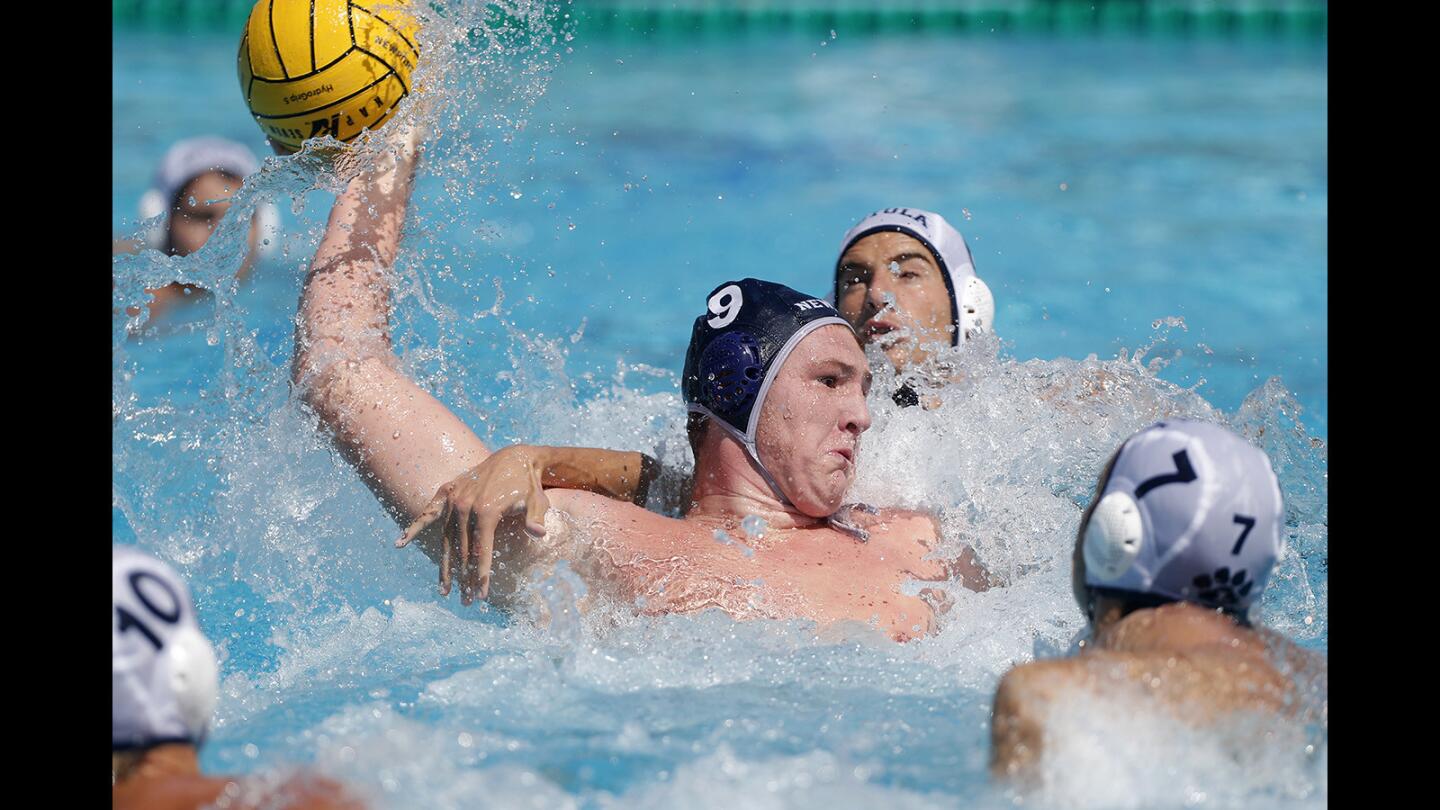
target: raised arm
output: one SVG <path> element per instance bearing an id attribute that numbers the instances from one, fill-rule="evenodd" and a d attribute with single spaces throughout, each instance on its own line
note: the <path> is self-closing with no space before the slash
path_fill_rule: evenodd
<path id="1" fill-rule="evenodd" d="M 412 133 L 395 144 L 394 152 L 377 158 L 375 167 L 355 178 L 337 200 L 304 286 L 298 319 L 293 381 L 333 435 L 339 449 L 401 526 L 418 516 L 442 485 L 484 460 L 489 454 L 480 439 L 446 407 L 398 370 L 389 332 L 391 272 L 397 254 L 417 161 L 417 137 Z M 441 560 L 442 590 L 449 592 L 449 559 Z M 433 558 L 450 550 L 421 541 Z"/>

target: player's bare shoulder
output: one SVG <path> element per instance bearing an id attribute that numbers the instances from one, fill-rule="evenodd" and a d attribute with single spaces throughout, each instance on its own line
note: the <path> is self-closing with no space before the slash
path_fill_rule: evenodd
<path id="1" fill-rule="evenodd" d="M 844 518 L 869 533 L 872 537 L 919 543 L 927 548 L 934 548 L 940 537 L 940 527 L 938 519 L 932 512 L 900 508 L 880 508 L 851 506 L 845 508 Z"/>
<path id="2" fill-rule="evenodd" d="M 583 553 L 592 547 L 603 547 L 613 552 L 664 553 L 683 543 L 689 534 L 683 521 L 658 514 L 628 502 L 619 501 L 588 491 L 555 489 L 546 491 L 552 506 L 546 518 L 547 533 L 555 531 L 557 536 L 550 541 L 558 547 L 562 544 L 577 546 L 576 551 Z"/>

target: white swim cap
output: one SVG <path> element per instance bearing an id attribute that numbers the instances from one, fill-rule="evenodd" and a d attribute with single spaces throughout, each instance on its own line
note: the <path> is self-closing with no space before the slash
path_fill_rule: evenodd
<path id="1" fill-rule="evenodd" d="M 924 244 L 935 258 L 942 272 L 952 304 L 952 322 L 957 327 L 952 337 L 952 345 L 957 345 L 974 333 L 991 331 L 994 319 L 994 300 L 988 286 L 976 275 L 972 257 L 962 235 L 939 214 L 914 208 L 887 208 L 868 215 L 845 234 L 837 258 L 832 296 L 837 303 L 840 295 L 840 259 L 855 242 L 877 232 L 899 232 L 911 236 Z"/>
<path id="2" fill-rule="evenodd" d="M 176 195 L 195 178 L 209 171 L 220 171 L 244 179 L 259 170 L 259 163 L 253 153 L 243 144 L 216 136 L 201 136 L 176 142 L 167 151 L 156 170 L 151 186 L 140 199 L 139 214 L 142 219 L 150 219 L 166 213 L 166 219 L 145 231 L 146 246 L 158 250 L 165 250 L 168 213 Z M 272 203 L 262 203 L 257 208 L 256 217 L 260 225 L 260 253 L 268 255 L 278 240 L 278 212 Z"/>
<path id="3" fill-rule="evenodd" d="M 1258 599 L 1283 548 L 1283 504 L 1277 480 L 1265 453 L 1221 426 L 1171 419 L 1131 435 L 1117 454 L 1108 481 L 1083 531 L 1084 585 L 1224 608 L 1242 614 Z"/>
<path id="4" fill-rule="evenodd" d="M 200 745 L 208 729 L 218 692 L 218 667 L 213 648 L 200 631 L 189 589 L 169 566 L 129 546 L 112 546 L 112 742 L 114 751 L 147 748 L 164 743 L 183 742 Z"/>

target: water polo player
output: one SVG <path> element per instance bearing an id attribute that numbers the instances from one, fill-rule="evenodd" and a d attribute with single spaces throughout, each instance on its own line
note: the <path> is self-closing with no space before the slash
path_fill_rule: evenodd
<path id="1" fill-rule="evenodd" d="M 456 415 L 400 371 L 389 339 L 389 269 L 396 259 L 416 161 L 413 133 L 395 154 L 355 178 L 337 200 L 302 294 L 294 367 L 295 384 L 361 477 L 406 531 L 398 545 L 415 540 L 438 565 L 442 592 L 458 577 L 464 599 L 513 596 L 531 569 L 565 558 L 592 590 L 656 613 L 719 608 L 736 617 L 811 618 L 823 624 L 852 620 L 903 640 L 925 633 L 934 622 L 931 603 L 900 591 L 909 580 L 962 579 L 969 587 L 985 587 L 985 576 L 969 556 L 954 560 L 929 559 L 938 540 L 935 519 L 914 512 L 842 510 L 842 498 L 854 477 L 859 438 L 871 423 L 866 398 L 871 374 L 853 331 L 830 304 L 782 286 L 749 279 L 719 285 L 694 325 L 687 363 L 686 399 L 695 418 L 696 476 L 692 504 L 683 519 L 665 517 L 591 491 L 558 488 L 527 504 L 529 523 L 545 530 L 543 538 L 526 536 L 517 522 L 499 520 L 505 508 L 466 501 L 465 477 L 493 454 Z M 516 457 L 483 471 L 528 492 L 534 467 Z M 492 557 L 502 561 L 490 585 Z"/>
<path id="2" fill-rule="evenodd" d="M 844 235 L 836 264 L 832 292 L 835 305 L 865 343 L 879 344 L 898 371 L 923 364 L 940 348 L 961 345 L 964 341 L 993 328 L 994 302 L 989 288 L 976 274 L 972 256 L 961 234 L 938 213 L 912 208 L 887 208 L 866 216 Z"/>
<path id="3" fill-rule="evenodd" d="M 1096 498 L 1080 523 L 1072 568 L 1075 597 L 1088 620 L 1090 638 L 1075 657 L 1017 665 L 1003 677 L 996 691 L 992 723 L 992 770 L 998 777 L 1032 776 L 1054 734 L 1047 721 L 1055 709 L 1090 695 L 1125 696 L 1199 726 L 1237 712 L 1298 712 L 1297 681 L 1303 679 L 1324 703 L 1324 659 L 1250 623 L 1254 610 L 1283 548 L 1284 512 L 1277 479 L 1265 454 L 1228 430 L 1212 424 L 1168 420 L 1136 433 L 1123 443 L 1100 478 Z"/>
<path id="4" fill-rule="evenodd" d="M 140 199 L 139 214 L 142 219 L 159 219 L 145 231 L 143 241 L 138 243 L 124 241 L 115 243 L 113 253 L 127 253 L 143 248 L 159 250 L 170 256 L 185 256 L 201 250 L 230 208 L 230 200 L 239 190 L 245 178 L 259 169 L 259 163 L 251 151 L 242 144 L 215 136 L 203 136 L 178 141 L 168 149 L 157 168 L 151 186 Z M 237 279 L 247 275 L 258 255 L 267 254 L 275 246 L 278 216 L 273 204 L 260 204 L 252 221 L 249 237 L 250 248 L 237 271 Z M 149 304 L 152 317 L 182 301 L 196 299 L 203 289 L 191 284 L 172 283 L 160 288 L 145 290 L 153 299 Z"/>
<path id="5" fill-rule="evenodd" d="M 293 810 L 360 810 L 361 806 L 346 796 L 336 783 L 306 774 L 292 778 L 278 787 L 245 789 L 232 778 L 203 776 L 198 767 L 198 750 L 209 730 L 218 690 L 218 666 L 212 646 L 200 630 L 189 588 L 168 565 L 131 547 L 112 546 L 112 808 L 188 810 L 215 805 L 219 800 L 238 810 L 263 806 Z"/>

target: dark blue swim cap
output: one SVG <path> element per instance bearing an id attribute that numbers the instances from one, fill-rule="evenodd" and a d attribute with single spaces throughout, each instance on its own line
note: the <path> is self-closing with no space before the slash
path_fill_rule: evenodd
<path id="1" fill-rule="evenodd" d="M 775 283 L 750 278 L 721 284 L 707 296 L 707 311 L 695 320 L 683 372 L 682 393 L 690 411 L 715 418 L 744 445 L 758 465 L 759 459 L 755 447 L 755 433 L 764 396 L 787 356 L 802 339 L 816 329 L 832 323 L 849 326 L 830 303 Z"/>

